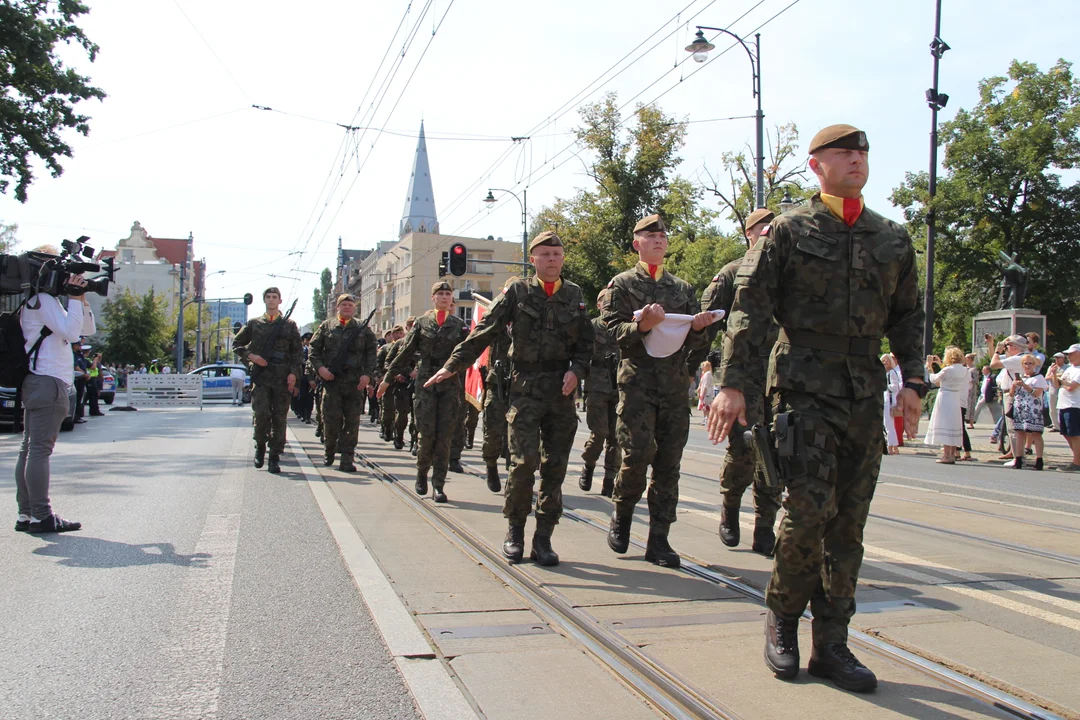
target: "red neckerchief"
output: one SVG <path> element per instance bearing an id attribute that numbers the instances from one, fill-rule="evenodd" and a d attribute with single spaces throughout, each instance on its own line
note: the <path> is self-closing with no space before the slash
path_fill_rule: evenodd
<path id="1" fill-rule="evenodd" d="M 436 312 L 436 316 L 437 324 L 441 327 L 444 323 L 448 315 L 448 311 L 438 310 Z"/>
<path id="2" fill-rule="evenodd" d="M 554 281 L 552 282 L 542 281 L 543 288 L 545 292 L 548 297 L 552 296 L 556 290 L 556 282 Z"/>
<path id="3" fill-rule="evenodd" d="M 849 227 L 854 225 L 861 214 L 863 207 L 863 203 L 861 198 L 845 198 L 843 200 L 843 220 Z"/>

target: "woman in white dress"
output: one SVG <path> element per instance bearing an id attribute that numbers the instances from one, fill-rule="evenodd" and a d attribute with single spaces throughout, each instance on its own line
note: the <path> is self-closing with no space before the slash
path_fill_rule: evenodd
<path id="1" fill-rule="evenodd" d="M 713 369 L 710 361 L 704 361 L 701 366 L 701 371 L 700 380 L 698 388 L 698 408 L 702 411 L 703 415 L 702 425 L 706 425 L 714 394 L 714 386 Z"/>
<path id="2" fill-rule="evenodd" d="M 936 462 L 944 464 L 954 464 L 956 460 L 956 450 L 962 443 L 963 434 L 962 405 L 961 398 L 967 395 L 971 379 L 967 369 L 964 365 L 964 353 L 959 347 L 946 347 L 943 366 L 940 372 L 934 373 L 933 368 L 934 363 L 942 364 L 940 359 L 934 356 L 928 359 L 926 366 L 930 382 L 939 388 L 924 443 L 929 444 L 939 444 L 943 446 L 943 456 Z"/>
<path id="3" fill-rule="evenodd" d="M 891 354 L 887 353 L 882 355 L 880 359 L 886 372 L 887 388 L 884 394 L 884 415 L 883 420 L 887 441 L 887 454 L 894 455 L 899 453 L 899 439 L 892 409 L 896 406 L 896 400 L 902 387 L 901 375 Z"/>

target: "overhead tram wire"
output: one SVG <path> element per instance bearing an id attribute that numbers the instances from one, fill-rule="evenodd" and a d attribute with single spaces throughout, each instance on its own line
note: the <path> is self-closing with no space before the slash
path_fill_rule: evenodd
<path id="1" fill-rule="evenodd" d="M 178 0 L 173 0 L 173 3 L 207 48 L 237 88 L 250 103 L 251 98 L 222 60 L 195 24 L 179 4 Z"/>

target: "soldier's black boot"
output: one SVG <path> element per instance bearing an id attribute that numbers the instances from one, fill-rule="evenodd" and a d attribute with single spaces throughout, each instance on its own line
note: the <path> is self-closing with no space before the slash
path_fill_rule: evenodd
<path id="1" fill-rule="evenodd" d="M 341 456 L 339 468 L 342 471 L 351 473 L 356 472 L 357 469 L 353 461 L 353 458 L 351 454 L 347 455 L 343 453 Z"/>
<path id="2" fill-rule="evenodd" d="M 396 450 L 400 450 L 404 448 L 403 432 L 396 435 L 394 442 L 394 447 Z"/>
<path id="3" fill-rule="evenodd" d="M 507 560 L 512 564 L 521 562 L 524 554 L 524 532 L 525 528 L 524 524 L 518 525 L 511 523 L 506 534 L 502 548 L 502 553 Z"/>
<path id="4" fill-rule="evenodd" d="M 441 484 L 437 486 L 433 486 L 433 502 L 442 504 L 448 501 L 447 495 L 445 493 Z"/>
<path id="5" fill-rule="evenodd" d="M 472 429 L 468 429 L 466 438 L 465 443 L 465 448 L 472 449 L 474 445 L 475 435 L 475 427 L 470 428 Z"/>
<path id="6" fill-rule="evenodd" d="M 672 549 L 668 541 L 667 533 L 659 530 L 651 530 L 649 536 L 645 553 L 645 559 L 662 567 L 676 568 L 680 567 L 681 561 L 680 557 L 676 551 Z"/>
<path id="7" fill-rule="evenodd" d="M 414 457 L 416 457 L 418 453 L 418 444 L 417 440 L 414 436 L 410 441 L 410 454 Z"/>
<path id="8" fill-rule="evenodd" d="M 632 522 L 632 515 L 620 516 L 614 511 L 611 517 L 609 532 L 607 538 L 607 542 L 610 548 L 615 552 L 620 554 L 626 553 L 629 547 L 630 539 L 630 530 Z"/>
<path id="9" fill-rule="evenodd" d="M 279 455 L 275 453 L 270 453 L 268 461 L 268 472 L 272 474 L 279 474 L 281 470 L 279 462 Z"/>
<path id="10" fill-rule="evenodd" d="M 578 485 L 581 490 L 587 492 L 591 490 L 593 479 L 594 466 L 588 465 L 583 465 L 580 476 L 578 481 Z"/>
<path id="11" fill-rule="evenodd" d="M 501 490 L 501 480 L 497 464 L 487 464 L 487 486 L 490 491 L 494 493 L 499 493 Z"/>
<path id="12" fill-rule="evenodd" d="M 551 545 L 551 533 L 553 526 L 548 525 L 538 522 L 536 531 L 533 537 L 530 559 L 542 566 L 555 566 L 559 564 L 559 557 L 553 549 Z"/>
<path id="13" fill-rule="evenodd" d="M 814 644 L 808 666 L 808 672 L 817 677 L 830 679 L 840 688 L 854 692 L 869 692 L 877 688 L 877 679 L 874 673 L 862 664 L 851 652 L 847 645 L 843 643 L 821 645 Z"/>
<path id="14" fill-rule="evenodd" d="M 331 452 L 326 452 L 324 459 L 324 466 L 329 467 L 334 465 L 335 459 L 335 453 Z"/>
<path id="15" fill-rule="evenodd" d="M 605 475 L 600 493 L 601 496 L 611 498 L 613 494 L 614 485 L 615 479 L 614 475 L 610 476 Z"/>
<path id="16" fill-rule="evenodd" d="M 459 459 L 453 459 L 449 461 L 448 468 L 449 471 L 457 473 L 464 473 L 465 471 Z"/>
<path id="17" fill-rule="evenodd" d="M 265 457 L 266 449 L 265 443 L 259 443 L 256 447 L 254 457 L 254 467 L 259 468 L 263 466 Z"/>
<path id="18" fill-rule="evenodd" d="M 756 518 L 753 536 L 752 551 L 763 555 L 769 557 L 773 555 L 776 540 L 774 531 L 771 523 L 765 524 L 762 518 Z"/>
<path id="19" fill-rule="evenodd" d="M 719 535 L 723 544 L 729 547 L 734 547 L 738 545 L 740 541 L 741 533 L 739 522 L 739 506 L 728 507 L 725 503 L 722 507 L 721 519 L 719 527 Z"/>
<path id="20" fill-rule="evenodd" d="M 769 610 L 766 617 L 765 632 L 766 640 L 764 654 L 766 664 L 779 679 L 790 679 L 795 678 L 799 671 L 799 659 L 798 636 L 799 618 L 784 618 Z"/>
<path id="21" fill-rule="evenodd" d="M 424 469 L 422 470 L 418 469 L 414 488 L 417 495 L 422 496 L 426 496 L 428 489 L 428 470 Z"/>

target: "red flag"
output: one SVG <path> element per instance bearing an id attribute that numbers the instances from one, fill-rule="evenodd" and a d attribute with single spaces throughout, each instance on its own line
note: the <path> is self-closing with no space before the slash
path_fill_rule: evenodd
<path id="1" fill-rule="evenodd" d="M 466 400 L 478 410 L 482 409 L 483 380 L 480 368 L 486 366 L 488 362 L 489 350 L 485 349 L 479 358 L 466 370 L 465 383 Z M 475 306 L 471 330 L 474 330 L 484 315 L 485 307 L 478 301 Z"/>

